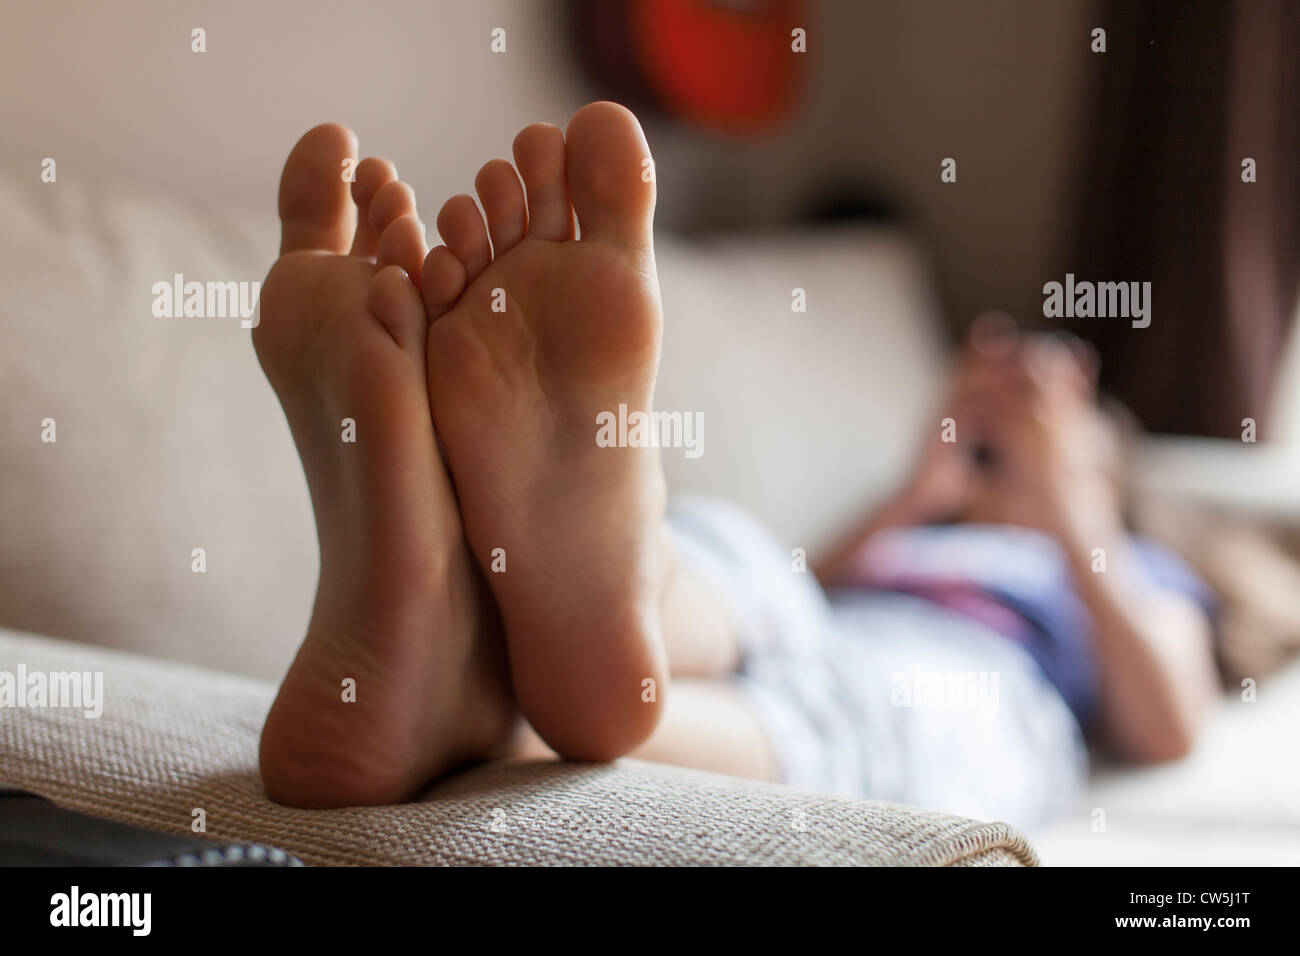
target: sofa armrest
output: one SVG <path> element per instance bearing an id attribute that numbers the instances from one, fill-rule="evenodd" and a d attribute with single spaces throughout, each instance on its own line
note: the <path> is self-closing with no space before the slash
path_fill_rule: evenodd
<path id="1" fill-rule="evenodd" d="M 273 804 L 265 794 L 257 769 L 257 737 L 275 690 L 270 684 L 126 654 L 0 630 L 0 672 L 102 672 L 102 716 L 89 718 L 81 708 L 25 707 L 8 710 L 0 722 L 0 782 L 32 791 L 74 810 L 159 831 L 191 836 L 197 810 L 202 810 L 208 839 L 276 845 L 310 865 L 474 865 L 478 864 L 687 865 L 694 864 L 1035 865 L 1035 853 L 1014 828 L 883 803 L 836 798 L 713 774 L 628 760 L 602 766 L 552 761 L 496 761 L 458 774 L 436 785 L 421 801 L 400 806 L 308 811 Z"/>

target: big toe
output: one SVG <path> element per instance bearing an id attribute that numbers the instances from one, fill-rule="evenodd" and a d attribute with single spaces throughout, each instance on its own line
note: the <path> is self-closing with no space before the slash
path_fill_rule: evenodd
<path id="1" fill-rule="evenodd" d="M 566 173 L 569 191 L 583 238 L 611 241 L 639 249 L 649 249 L 655 197 L 654 165 L 644 134 L 635 116 L 626 108 L 612 102 L 596 102 L 583 107 L 571 119 L 566 132 Z"/>
<path id="2" fill-rule="evenodd" d="M 338 124 L 322 124 L 308 131 L 296 144 L 286 162 L 280 182 L 278 207 L 282 226 L 281 253 L 303 250 L 317 250 L 341 254 L 348 250 L 354 229 L 356 213 L 350 194 L 350 185 L 344 178 L 344 160 L 356 157 L 357 139 L 350 129 Z"/>

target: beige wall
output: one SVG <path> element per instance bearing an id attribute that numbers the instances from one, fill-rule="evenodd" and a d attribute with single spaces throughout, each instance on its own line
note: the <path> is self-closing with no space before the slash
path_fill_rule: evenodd
<path id="1" fill-rule="evenodd" d="M 35 176 L 42 156 L 56 157 L 61 178 L 133 184 L 272 208 L 280 161 L 299 133 L 326 118 L 347 122 L 360 133 L 364 150 L 389 154 L 431 208 L 443 197 L 468 188 L 481 161 L 507 154 L 515 129 L 537 118 L 560 123 L 592 94 L 573 69 L 562 5 L 554 0 L 384 0 L 375 3 L 241 0 L 204 6 L 169 2 L 63 0 L 53 4 L 25 4 L 7 12 L 0 72 L 0 112 L 7 118 L 0 162 Z M 900 199 L 934 237 L 945 288 L 958 319 L 986 305 L 1035 310 L 1068 209 L 1063 172 L 1073 151 L 1079 65 L 1087 54 L 1090 0 L 892 0 L 869 3 L 825 0 L 811 4 L 806 109 L 779 138 L 747 142 L 728 141 L 650 122 L 662 186 L 661 223 L 687 229 L 775 222 L 795 212 L 826 178 L 877 184 Z M 939 161 L 950 155 L 958 160 L 958 184 L 939 183 Z M 489 30 L 507 28 L 508 54 L 489 52 Z M 190 29 L 207 29 L 208 53 L 190 53 Z"/>
<path id="2" fill-rule="evenodd" d="M 808 108 L 788 135 L 773 144 L 712 144 L 711 149 L 682 156 L 690 186 L 675 196 L 666 186 L 664 205 L 683 222 L 704 225 L 710 217 L 736 222 L 776 220 L 799 209 L 818 182 L 857 182 L 880 187 L 911 212 L 934 240 L 946 292 L 958 320 L 983 307 L 1041 311 L 1041 284 L 1055 271 L 1070 211 L 1069 176 L 1081 124 L 1082 76 L 1093 18 L 1091 0 L 935 0 L 862 3 L 830 1 L 814 5 L 817 13 L 810 30 Z M 957 159 L 958 183 L 940 183 L 940 161 L 947 156 Z M 660 158 L 661 181 L 673 182 L 667 160 Z"/>
<path id="3" fill-rule="evenodd" d="M 508 155 L 514 130 L 534 119 L 562 122 L 585 99 L 561 52 L 564 41 L 556 4 L 523 0 L 380 0 L 374 3 L 309 0 L 238 0 L 200 5 L 159 0 L 64 0 L 48 4 L 26 4 L 6 13 L 5 57 L 0 58 L 0 113 L 11 119 L 3 143 L 3 158 L 36 170 L 42 155 L 56 156 L 61 177 L 134 183 L 273 208 L 279 167 L 292 144 L 309 125 L 328 120 L 346 122 L 360 134 L 363 151 L 388 154 L 428 200 L 470 188 L 479 164 L 497 154 Z M 489 52 L 489 31 L 497 25 L 508 28 L 508 54 Z M 190 30 L 198 25 L 207 30 L 207 53 L 190 52 Z"/>

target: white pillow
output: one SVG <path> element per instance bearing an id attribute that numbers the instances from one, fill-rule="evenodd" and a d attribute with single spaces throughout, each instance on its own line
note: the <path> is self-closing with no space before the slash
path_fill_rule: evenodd
<path id="1" fill-rule="evenodd" d="M 703 455 L 689 460 L 680 450 L 666 449 L 664 459 L 672 490 L 727 496 L 752 510 L 789 545 L 815 549 L 900 480 L 918 447 L 924 428 L 940 429 L 936 413 L 943 367 L 940 325 L 931 279 L 914 244 L 896 230 L 841 228 L 826 231 L 724 239 L 694 244 L 660 243 L 657 250 L 665 310 L 663 362 L 655 406 L 662 411 L 704 411 Z M 803 289 L 807 312 L 792 311 L 795 289 Z"/>

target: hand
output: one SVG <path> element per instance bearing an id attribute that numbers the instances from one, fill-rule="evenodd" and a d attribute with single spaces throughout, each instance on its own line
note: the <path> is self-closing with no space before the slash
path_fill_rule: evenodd
<path id="1" fill-rule="evenodd" d="M 978 453 L 987 443 L 987 419 L 993 411 L 988 398 L 998 392 L 1007 376 L 1006 352 L 987 349 L 974 342 L 960 356 L 953 370 L 948 393 L 943 403 L 936 408 L 931 426 L 934 430 L 923 444 L 911 475 L 898 498 L 898 508 L 908 517 L 908 523 L 923 524 L 960 520 L 987 492 L 988 470 L 977 458 Z M 955 440 L 947 440 L 943 423 L 952 418 Z"/>
<path id="2" fill-rule="evenodd" d="M 986 506 L 1003 522 L 1042 528 L 1060 536 L 1077 532 L 1082 527 L 1119 526 L 1118 490 L 1107 467 L 1115 453 L 1114 443 L 1095 405 L 1095 390 L 1090 371 L 1069 346 L 1058 340 L 1044 337 L 1027 342 L 1003 369 L 1003 374 L 980 395 L 982 424 L 995 459 L 990 474 L 990 498 Z"/>

